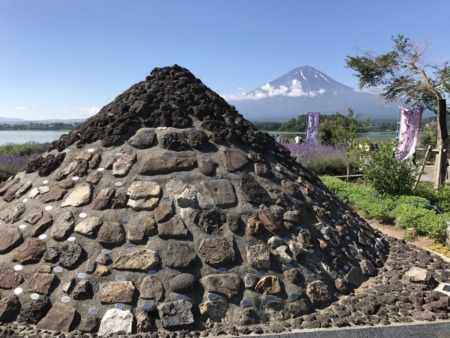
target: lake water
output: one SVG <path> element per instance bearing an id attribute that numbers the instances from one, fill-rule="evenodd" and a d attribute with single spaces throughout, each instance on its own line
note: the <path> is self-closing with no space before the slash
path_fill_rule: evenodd
<path id="1" fill-rule="evenodd" d="M 17 131 L 0 131 L 0 146 L 9 143 L 15 143 L 20 144 L 32 142 L 42 143 L 55 141 L 63 134 L 70 132 L 68 131 L 38 131 L 21 130 Z M 388 139 L 392 139 L 396 137 L 398 133 L 371 133 L 367 134 L 362 134 L 361 138 L 367 137 L 373 139 L 381 138 Z M 291 138 L 293 139 L 295 134 L 283 135 L 282 133 L 281 137 Z M 299 134 L 305 139 L 306 136 L 304 132 Z"/>
<path id="2" fill-rule="evenodd" d="M 4 145 L 10 143 L 22 144 L 32 142 L 42 143 L 55 141 L 63 134 L 70 132 L 68 131 L 64 131 L 60 130 L 56 131 L 31 131 L 27 130 L 9 131 L 11 130 L 5 131 L 0 131 L 0 145 Z"/>

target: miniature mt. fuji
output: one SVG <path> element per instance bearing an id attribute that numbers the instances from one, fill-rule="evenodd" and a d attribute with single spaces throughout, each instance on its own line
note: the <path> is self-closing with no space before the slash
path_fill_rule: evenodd
<path id="1" fill-rule="evenodd" d="M 229 103 L 235 105 L 246 118 L 252 120 L 285 120 L 312 111 L 316 111 L 326 114 L 333 114 L 337 112 L 346 113 L 348 106 L 365 116 L 370 115 L 380 118 L 396 116 L 397 111 L 394 105 L 385 103 L 380 96 L 364 92 L 359 92 L 333 79 L 324 73 L 310 66 L 295 68 L 286 74 L 247 93 L 226 98 Z"/>
<path id="2" fill-rule="evenodd" d="M 90 332 L 103 336 L 173 330 L 200 330 L 230 323 L 237 326 L 283 321 L 304 315 L 327 306 L 357 288 L 383 266 L 389 249 L 386 241 L 348 206 L 337 198 L 312 174 L 295 161 L 284 147 L 267 134 L 261 132 L 187 70 L 176 66 L 156 69 L 143 81 L 132 86 L 94 116 L 54 143 L 50 151 L 29 163 L 25 170 L 0 185 L 0 290 L 0 321 L 34 324 L 41 330 Z"/>

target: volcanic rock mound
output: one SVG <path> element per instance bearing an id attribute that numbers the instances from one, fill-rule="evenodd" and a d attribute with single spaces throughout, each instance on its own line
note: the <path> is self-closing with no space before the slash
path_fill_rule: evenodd
<path id="1" fill-rule="evenodd" d="M 97 332 L 102 335 L 153 331 L 161 328 L 173 330 L 184 329 L 200 330 L 218 323 L 242 325 L 278 321 L 300 316 L 326 306 L 356 288 L 383 265 L 388 246 L 368 224 L 326 189 L 318 179 L 291 158 L 288 152 L 267 134 L 258 131 L 219 96 L 206 87 L 187 70 L 176 66 L 154 70 L 146 80 L 131 87 L 87 121 L 54 143 L 50 151 L 28 164 L 24 171 L 0 185 L 0 224 L 3 234 L 0 238 L 0 286 L 2 293 L 0 304 L 0 322 L 16 321 L 36 324 L 38 328 L 61 331 Z"/>

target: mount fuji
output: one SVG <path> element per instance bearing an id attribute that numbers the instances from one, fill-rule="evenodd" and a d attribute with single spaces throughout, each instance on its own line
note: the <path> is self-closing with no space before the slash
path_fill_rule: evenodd
<path id="1" fill-rule="evenodd" d="M 356 114 L 361 114 L 363 118 L 370 117 L 374 119 L 393 118 L 398 118 L 398 105 L 393 103 L 386 103 L 381 95 L 358 91 L 335 80 L 324 73 L 310 66 L 296 67 L 284 75 L 249 92 L 234 96 L 224 97 L 228 102 L 236 107 L 239 112 L 247 119 L 254 121 L 284 121 L 312 111 L 324 114 L 334 114 L 338 112 L 346 114 L 349 107 L 353 109 Z"/>

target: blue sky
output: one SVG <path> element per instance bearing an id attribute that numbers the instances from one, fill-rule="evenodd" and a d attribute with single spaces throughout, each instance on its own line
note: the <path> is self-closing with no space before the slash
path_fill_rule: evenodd
<path id="1" fill-rule="evenodd" d="M 0 117 L 13 117 L 29 119 L 65 118 L 85 118 L 113 100 L 118 95 L 135 83 L 144 80 L 153 68 L 178 64 L 187 68 L 213 90 L 222 95 L 232 95 L 244 91 L 250 91 L 300 66 L 312 66 L 348 86 L 357 87 L 357 80 L 353 72 L 345 67 L 345 56 L 357 55 L 359 50 L 372 50 L 380 53 L 388 51 L 392 45 L 390 36 L 400 34 L 424 44 L 430 40 L 434 43 L 427 50 L 428 59 L 436 64 L 450 59 L 450 1 L 446 0 L 279 0 L 83 0 L 0 0 Z"/>

